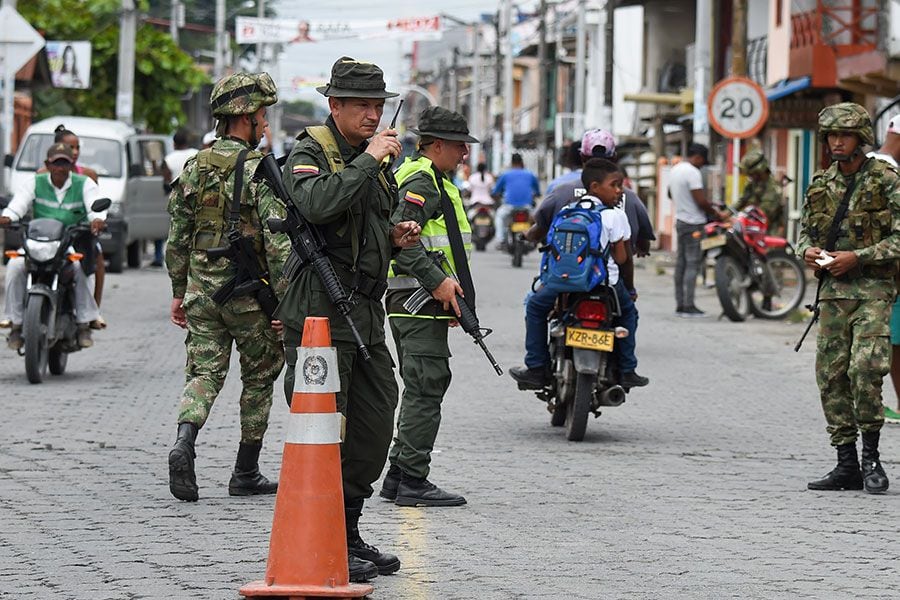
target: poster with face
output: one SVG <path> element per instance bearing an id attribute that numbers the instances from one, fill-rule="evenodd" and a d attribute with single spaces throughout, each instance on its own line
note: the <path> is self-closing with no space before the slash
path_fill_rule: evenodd
<path id="1" fill-rule="evenodd" d="M 46 41 L 46 50 L 53 86 L 59 88 L 88 89 L 90 86 L 90 72 L 92 47 L 90 41 Z"/>

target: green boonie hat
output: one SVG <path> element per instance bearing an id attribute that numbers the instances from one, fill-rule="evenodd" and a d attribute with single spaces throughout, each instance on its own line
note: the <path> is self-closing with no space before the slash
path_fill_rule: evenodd
<path id="1" fill-rule="evenodd" d="M 823 142 L 829 133 L 843 132 L 856 133 L 860 139 L 861 145 L 874 145 L 874 133 L 871 118 L 865 108 L 858 104 L 850 102 L 845 102 L 826 107 L 819 112 L 818 119 L 819 137 Z"/>
<path id="2" fill-rule="evenodd" d="M 352 58 L 344 56 L 334 63 L 331 73 L 331 78 L 328 84 L 315 88 L 318 92 L 327 97 L 380 98 L 392 98 L 400 94 L 387 91 L 382 70 L 376 64 L 358 61 Z"/>
<path id="3" fill-rule="evenodd" d="M 419 115 L 418 128 L 410 128 L 411 132 L 420 136 L 427 136 L 450 141 L 460 141 L 470 143 L 481 143 L 478 139 L 470 136 L 466 120 L 461 114 L 438 106 L 432 106 L 427 108 Z"/>
<path id="4" fill-rule="evenodd" d="M 277 87 L 268 73 L 236 73 L 218 80 L 211 93 L 210 102 L 213 116 L 220 117 L 253 113 L 263 106 L 268 106 L 277 102 Z"/>
<path id="5" fill-rule="evenodd" d="M 73 147 L 69 145 L 61 142 L 50 145 L 48 149 L 46 157 L 47 162 L 51 163 L 57 160 L 63 159 L 71 163 L 75 163 Z"/>
<path id="6" fill-rule="evenodd" d="M 751 150 L 744 156 L 740 162 L 740 170 L 747 174 L 763 173 L 769 170 L 769 165 L 766 158 L 760 150 Z"/>

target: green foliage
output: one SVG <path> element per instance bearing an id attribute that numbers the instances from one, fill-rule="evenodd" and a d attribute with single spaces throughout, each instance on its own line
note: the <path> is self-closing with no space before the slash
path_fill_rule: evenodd
<path id="1" fill-rule="evenodd" d="M 316 106 L 313 102 L 306 100 L 299 99 L 297 100 L 280 102 L 279 106 L 281 106 L 285 115 L 295 115 L 314 119 Z"/>
<path id="2" fill-rule="evenodd" d="M 61 114 L 115 118 L 119 34 L 118 15 L 121 5 L 120 0 L 32 0 L 19 5 L 19 11 L 47 40 L 88 40 L 92 43 L 91 86 L 89 90 L 49 89 L 36 91 L 34 99 L 38 119 Z M 195 66 L 189 56 L 177 48 L 168 34 L 148 24 L 139 24 L 136 37 L 134 119 L 138 123 L 144 123 L 150 130 L 168 132 L 186 121 L 180 99 L 188 92 L 197 90 L 208 78 Z M 147 10 L 147 0 L 140 0 L 137 10 Z"/>

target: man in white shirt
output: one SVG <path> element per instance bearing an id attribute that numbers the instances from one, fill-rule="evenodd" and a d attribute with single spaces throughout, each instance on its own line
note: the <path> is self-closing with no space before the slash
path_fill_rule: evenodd
<path id="1" fill-rule="evenodd" d="M 695 306 L 694 299 L 696 282 L 702 260 L 702 253 L 700 242 L 707 217 L 722 218 L 728 215 L 718 212 L 707 197 L 700 168 L 708 163 L 708 148 L 701 144 L 691 144 L 687 151 L 687 158 L 673 167 L 669 176 L 669 195 L 675 204 L 677 244 L 677 259 L 674 277 L 675 283 L 676 314 L 683 317 L 702 317 L 706 314 Z"/>
<path id="2" fill-rule="evenodd" d="M 56 143 L 49 147 L 45 164 L 49 172 L 37 174 L 16 190 L 12 199 L 0 217 L 0 227 L 19 221 L 34 207 L 34 218 L 53 218 L 69 226 L 89 221 L 92 233 L 96 236 L 105 227 L 106 211 L 96 213 L 91 210 L 91 205 L 99 196 L 99 187 L 90 177 L 71 173 L 74 162 L 74 153 L 72 147 L 63 143 Z M 24 344 L 22 329 L 26 296 L 26 275 L 24 258 L 17 257 L 10 260 L 7 266 L 5 289 L 5 313 L 13 325 L 7 342 L 10 349 L 19 350 Z M 99 310 L 80 264 L 76 262 L 74 266 L 76 313 L 79 345 L 84 348 L 93 346 L 89 324 L 99 318 Z"/>

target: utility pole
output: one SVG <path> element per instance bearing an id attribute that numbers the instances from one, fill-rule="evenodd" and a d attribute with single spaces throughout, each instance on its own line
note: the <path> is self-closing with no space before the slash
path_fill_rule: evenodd
<path id="1" fill-rule="evenodd" d="M 459 63 L 459 47 L 454 46 L 452 52 L 452 60 L 451 64 L 449 85 L 450 89 L 449 105 L 449 109 L 456 112 L 459 104 L 459 79 L 458 75 Z"/>
<path id="2" fill-rule="evenodd" d="M 469 121 L 470 129 L 475 137 L 484 142 L 480 124 L 482 111 L 481 104 L 480 76 L 481 66 L 480 46 L 481 38 L 481 29 L 479 23 L 475 23 L 471 26 L 472 44 L 471 89 L 469 112 Z M 474 151 L 470 153 L 470 164 L 472 172 L 474 172 L 479 162 L 479 152 Z"/>
<path id="3" fill-rule="evenodd" d="M 225 0 L 216 0 L 215 29 L 215 40 L 214 69 L 213 74 L 216 82 L 224 75 L 225 51 L 225 23 L 226 11 Z"/>
<path id="4" fill-rule="evenodd" d="M 693 141 L 708 146 L 710 141 L 707 111 L 707 97 L 710 91 L 711 67 L 712 4 L 711 0 L 696 0 L 695 41 L 694 64 L 694 103 L 693 126 Z"/>
<path id="5" fill-rule="evenodd" d="M 615 3 L 613 0 L 606 0 L 605 12 L 604 35 L 605 46 L 604 53 L 604 88 L 602 118 L 602 123 L 612 131 L 613 129 L 613 80 L 614 50 L 614 25 Z"/>
<path id="6" fill-rule="evenodd" d="M 264 69 L 264 43 L 258 42 L 256 45 L 257 71 L 261 73 Z M 261 19 L 265 17 L 265 4 L 266 0 L 256 0 L 257 4 L 257 17 Z"/>
<path id="7" fill-rule="evenodd" d="M 179 28 L 183 19 L 182 15 L 183 7 L 181 0 L 172 0 L 170 16 L 170 35 L 177 47 L 179 44 Z"/>
<path id="8" fill-rule="evenodd" d="M 136 25 L 137 17 L 134 0 L 122 0 L 122 10 L 120 23 L 116 108 L 116 118 L 128 124 L 133 124 L 134 92 L 135 49 L 136 37 Z"/>
<path id="9" fill-rule="evenodd" d="M 503 100 L 504 98 L 502 159 L 504 167 L 511 162 L 513 139 L 513 59 L 512 36 L 512 0 L 503 0 L 503 9 L 504 48 L 505 52 L 504 67 Z"/>
<path id="10" fill-rule="evenodd" d="M 747 8 L 747 0 L 733 0 L 732 9 L 733 13 L 732 26 L 732 77 L 742 77 L 746 76 Z M 732 179 L 731 192 L 731 203 L 735 203 L 738 199 L 740 174 L 739 165 L 741 150 L 741 138 L 735 138 L 731 140 L 732 146 L 732 164 L 731 175 Z"/>
<path id="11" fill-rule="evenodd" d="M 586 42 L 586 0 L 578 0 L 576 28 L 576 62 L 575 85 L 575 94 L 574 109 L 576 121 L 575 126 L 576 130 L 584 128 L 585 99 Z"/>
<path id="12" fill-rule="evenodd" d="M 538 105 L 538 134 L 537 145 L 539 161 L 538 166 L 538 178 L 544 179 L 547 169 L 547 135 L 546 118 L 548 69 L 547 68 L 547 42 L 546 37 L 547 21 L 547 0 L 541 0 L 540 5 L 539 39 L 538 56 L 538 82 L 539 86 Z"/>

